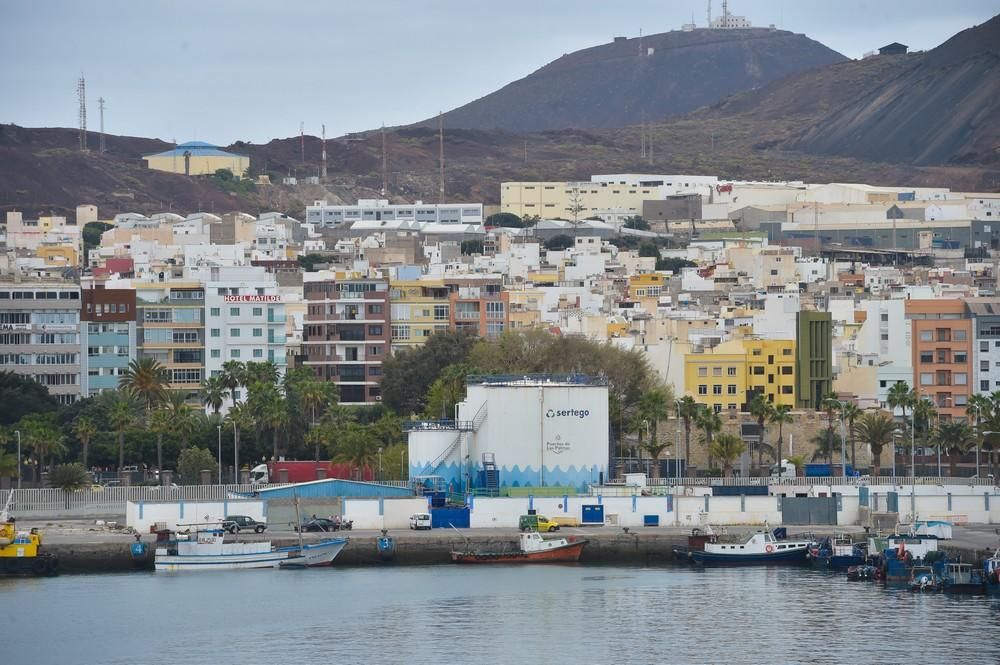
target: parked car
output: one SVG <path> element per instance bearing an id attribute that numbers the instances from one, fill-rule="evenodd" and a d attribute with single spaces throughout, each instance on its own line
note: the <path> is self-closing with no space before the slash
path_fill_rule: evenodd
<path id="1" fill-rule="evenodd" d="M 332 520 L 325 518 L 312 518 L 305 521 L 294 529 L 297 531 L 308 532 L 320 532 L 337 531 L 337 524 Z"/>
<path id="2" fill-rule="evenodd" d="M 519 519 L 519 528 L 522 532 L 530 530 L 534 530 L 540 532 L 547 532 L 558 531 L 561 526 L 557 523 L 542 515 L 522 515 Z"/>
<path id="3" fill-rule="evenodd" d="M 431 515 L 428 513 L 415 513 L 410 518 L 409 525 L 412 530 L 431 529 L 432 525 Z"/>
<path id="4" fill-rule="evenodd" d="M 233 534 L 237 533 L 243 530 L 252 531 L 259 534 L 264 532 L 267 527 L 265 523 L 257 521 L 249 516 L 241 515 L 235 515 L 233 516 L 227 516 L 223 521 L 223 529 Z"/>

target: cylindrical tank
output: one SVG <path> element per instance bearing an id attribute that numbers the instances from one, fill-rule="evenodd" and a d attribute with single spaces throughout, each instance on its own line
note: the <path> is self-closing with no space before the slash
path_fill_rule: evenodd
<path id="1" fill-rule="evenodd" d="M 462 487 L 460 458 L 461 454 L 459 442 L 460 432 L 454 429 L 427 428 L 411 430 L 408 437 L 409 473 L 411 479 L 420 476 L 440 476 L 446 484 L 451 484 L 455 487 Z"/>

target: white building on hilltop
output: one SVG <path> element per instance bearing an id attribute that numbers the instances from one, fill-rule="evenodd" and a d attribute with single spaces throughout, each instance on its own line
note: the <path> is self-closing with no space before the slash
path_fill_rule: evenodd
<path id="1" fill-rule="evenodd" d="M 479 203 L 428 204 L 420 201 L 410 204 L 390 204 L 388 200 L 380 199 L 360 199 L 356 205 L 332 205 L 323 200 L 318 200 L 306 208 L 306 223 L 315 224 L 316 228 L 350 226 L 357 222 L 371 222 L 375 221 L 394 222 L 413 222 L 429 224 L 469 224 L 481 227 L 483 220 L 483 205 Z"/>

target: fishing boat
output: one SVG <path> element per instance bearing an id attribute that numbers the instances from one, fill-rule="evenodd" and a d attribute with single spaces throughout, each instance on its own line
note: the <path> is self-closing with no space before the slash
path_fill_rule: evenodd
<path id="1" fill-rule="evenodd" d="M 672 548 L 673 557 L 674 561 L 679 562 L 693 563 L 693 553 L 697 551 L 704 551 L 706 544 L 718 542 L 718 537 L 709 525 L 703 532 L 700 528 L 694 528 L 691 533 L 687 538 L 687 546 L 677 545 Z"/>
<path id="2" fill-rule="evenodd" d="M 984 594 L 986 590 L 986 583 L 982 571 L 974 569 L 971 563 L 946 563 L 942 579 L 944 592 L 952 594 Z"/>
<path id="3" fill-rule="evenodd" d="M 154 570 L 164 572 L 175 572 L 197 570 L 218 570 L 293 567 L 312 567 L 329 565 L 348 542 L 342 538 L 295 546 L 276 548 L 268 541 L 226 542 L 221 523 L 179 525 L 187 528 L 188 533 L 164 532 L 165 538 L 159 539 L 154 559 Z"/>
<path id="4" fill-rule="evenodd" d="M 942 588 L 942 579 L 934 570 L 930 565 L 915 565 L 910 570 L 910 577 L 908 581 L 909 590 L 917 592 L 927 592 L 940 591 Z"/>
<path id="5" fill-rule="evenodd" d="M 696 551 L 691 554 L 695 563 L 701 565 L 726 566 L 789 564 L 805 563 L 811 540 L 792 541 L 776 538 L 772 531 L 766 530 L 751 535 L 749 539 L 741 543 L 706 543 L 703 551 Z"/>
<path id="6" fill-rule="evenodd" d="M 880 577 L 879 570 L 876 566 L 867 564 L 849 566 L 846 572 L 846 576 L 849 581 L 853 581 L 879 579 Z"/>
<path id="7" fill-rule="evenodd" d="M 810 545 L 808 557 L 812 567 L 821 570 L 846 571 L 853 566 L 860 566 L 865 563 L 866 553 L 865 543 L 854 543 L 848 535 L 837 535 L 832 539 L 828 537 L 820 540 Z"/>
<path id="8" fill-rule="evenodd" d="M 511 550 L 483 551 L 473 551 L 469 547 L 465 552 L 451 551 L 451 560 L 456 563 L 561 563 L 578 561 L 588 540 L 572 536 L 550 539 L 544 539 L 538 532 L 520 533 L 517 549 Z"/>
<path id="9" fill-rule="evenodd" d="M 58 568 L 58 558 L 43 548 L 41 535 L 36 528 L 25 531 L 17 531 L 15 518 L 10 516 L 11 492 L 0 514 L 0 576 L 9 575 L 35 575 L 39 576 L 54 575 Z"/>
<path id="10" fill-rule="evenodd" d="M 992 557 L 985 559 L 983 563 L 983 574 L 987 592 L 991 595 L 1000 595 L 1000 547 L 994 553 Z"/>
<path id="11" fill-rule="evenodd" d="M 882 538 L 870 538 L 869 551 L 881 552 L 879 563 L 883 579 L 888 582 L 908 582 L 911 577 L 911 569 L 916 565 L 928 565 L 933 567 L 937 575 L 941 574 L 945 559 L 944 551 L 938 551 L 938 538 L 930 536 L 901 535 L 897 534 Z"/>

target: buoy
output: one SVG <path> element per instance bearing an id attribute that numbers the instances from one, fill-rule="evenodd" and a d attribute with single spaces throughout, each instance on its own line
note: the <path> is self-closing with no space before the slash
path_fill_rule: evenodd
<path id="1" fill-rule="evenodd" d="M 774 546 L 769 544 L 766 546 L 766 550 L 768 553 L 772 553 L 774 550 Z"/>

